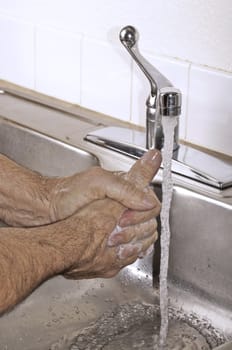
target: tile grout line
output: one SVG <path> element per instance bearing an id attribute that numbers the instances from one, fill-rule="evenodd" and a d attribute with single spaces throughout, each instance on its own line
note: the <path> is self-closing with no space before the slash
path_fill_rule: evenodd
<path id="1" fill-rule="evenodd" d="M 82 105 L 83 99 L 82 93 L 83 85 L 83 53 L 84 43 L 85 37 L 83 33 L 81 34 L 80 45 L 80 65 L 79 69 L 80 83 L 80 91 L 79 93 L 80 105 Z"/>
<path id="2" fill-rule="evenodd" d="M 184 140 L 187 141 L 187 130 L 188 126 L 189 112 L 189 100 L 190 84 L 190 75 L 192 67 L 192 63 L 190 63 L 188 68 L 187 81 L 187 87 L 186 104 L 186 112 L 185 121 L 184 136 Z"/>
<path id="3" fill-rule="evenodd" d="M 36 85 L 37 77 L 37 57 L 36 59 L 37 51 L 37 27 L 35 24 L 33 27 L 33 77 L 34 75 L 33 80 L 34 89 L 36 92 L 36 87 L 37 83 Z"/>
<path id="4" fill-rule="evenodd" d="M 133 123 L 133 114 L 132 116 L 133 108 L 133 88 L 134 76 L 133 78 L 134 74 L 134 63 L 132 57 L 130 60 L 130 75 L 131 73 L 130 80 L 130 109 L 129 122 L 132 123 Z"/>

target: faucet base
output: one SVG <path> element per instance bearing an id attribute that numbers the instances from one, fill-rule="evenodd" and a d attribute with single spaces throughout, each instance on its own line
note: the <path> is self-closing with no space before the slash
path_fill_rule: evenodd
<path id="1" fill-rule="evenodd" d="M 211 186 L 217 189 L 222 190 L 232 187 L 232 161 L 226 161 L 204 152 L 188 146 L 181 145 L 178 149 L 174 151 L 172 162 L 172 172 L 179 175 L 183 176 L 203 184 Z M 99 129 L 86 135 L 85 140 L 95 144 L 136 159 L 140 158 L 147 150 L 146 145 L 146 133 L 132 129 L 119 127 L 104 127 L 106 128 Z"/>

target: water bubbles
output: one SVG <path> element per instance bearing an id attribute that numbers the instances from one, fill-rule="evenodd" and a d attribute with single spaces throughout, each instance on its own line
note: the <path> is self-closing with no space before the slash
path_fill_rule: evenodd
<path id="1" fill-rule="evenodd" d="M 106 298 L 105 301 L 107 303 L 112 303 L 113 302 L 113 298 Z"/>
<path id="2" fill-rule="evenodd" d="M 80 312 L 79 307 L 78 306 L 74 306 L 74 310 L 75 314 L 79 314 Z"/>
<path id="3" fill-rule="evenodd" d="M 167 282 L 168 270 L 169 256 L 170 234 L 171 236 L 169 221 L 169 215 L 172 196 L 172 185 L 171 161 L 173 152 L 174 136 L 174 130 L 177 124 L 177 118 L 169 117 L 165 117 L 163 120 L 164 142 L 163 153 L 163 171 L 162 194 L 162 207 L 160 216 L 161 220 L 161 254 L 160 277 L 160 300 L 161 318 L 160 341 L 160 345 L 163 349 L 166 342 L 167 333 L 168 331 L 168 289 Z"/>
<path id="4" fill-rule="evenodd" d="M 59 342 L 53 345 L 51 349 L 74 350 L 131 350 L 135 349 L 140 350 L 160 350 L 159 343 L 160 315 L 160 310 L 158 305 L 135 304 L 127 304 L 119 306 L 112 310 L 106 312 L 94 323 L 88 327 L 78 331 L 74 332 L 70 338 L 65 338 L 65 343 Z M 208 350 L 225 342 L 225 338 L 216 331 L 208 322 L 197 319 L 195 315 L 186 316 L 180 310 L 176 310 L 169 308 L 170 325 L 167 340 L 167 346 L 164 350 Z M 56 347 L 58 343 L 60 347 Z"/>

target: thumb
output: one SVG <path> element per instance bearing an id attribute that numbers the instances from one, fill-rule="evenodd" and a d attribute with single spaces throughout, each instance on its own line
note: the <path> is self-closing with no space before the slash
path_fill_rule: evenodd
<path id="1" fill-rule="evenodd" d="M 137 187 L 142 188 L 146 187 L 152 180 L 155 175 L 158 171 L 161 164 L 162 159 L 161 154 L 158 150 L 149 150 L 135 163 L 126 175 L 126 179 L 135 184 Z"/>

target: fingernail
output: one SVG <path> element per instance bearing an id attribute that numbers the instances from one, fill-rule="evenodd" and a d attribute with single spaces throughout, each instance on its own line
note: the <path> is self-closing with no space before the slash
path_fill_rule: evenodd
<path id="1" fill-rule="evenodd" d="M 119 224 L 121 227 L 130 225 L 131 221 L 131 216 L 133 216 L 133 212 L 131 210 L 127 209 L 128 210 L 125 210 L 121 217 L 119 221 Z"/>
<path id="2" fill-rule="evenodd" d="M 112 232 L 111 233 L 108 239 L 107 244 L 110 247 L 114 246 L 115 244 L 116 246 L 116 242 L 117 234 L 122 231 L 121 227 L 118 225 L 116 225 L 116 226 Z"/>
<path id="3" fill-rule="evenodd" d="M 152 252 L 153 254 L 154 247 L 152 244 L 145 252 L 141 252 L 139 255 L 139 258 L 143 258 L 150 255 Z"/>
<path id="4" fill-rule="evenodd" d="M 158 150 L 150 150 L 148 151 L 143 155 L 141 159 L 145 161 L 151 161 L 156 163 L 159 159 L 161 161 L 162 156 L 160 151 Z"/>
<path id="5" fill-rule="evenodd" d="M 144 198 L 143 203 L 148 209 L 151 209 L 155 207 L 156 205 L 156 199 L 155 197 L 151 195 L 148 195 Z"/>
<path id="6" fill-rule="evenodd" d="M 145 253 L 146 257 L 147 256 L 154 252 L 154 245 L 151 245 L 147 250 Z"/>
<path id="7" fill-rule="evenodd" d="M 137 243 L 135 244 L 129 244 L 121 245 L 119 248 L 117 255 L 119 259 L 124 259 L 132 255 L 137 254 L 141 251 L 142 247 L 142 245 L 141 243 Z"/>
<path id="8" fill-rule="evenodd" d="M 129 226 L 130 222 L 128 218 L 126 217 L 122 217 L 124 218 L 121 218 L 119 222 L 120 226 L 125 227 L 125 226 Z"/>

